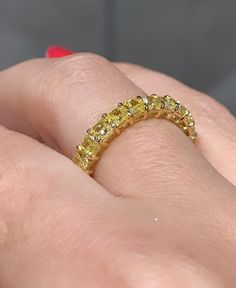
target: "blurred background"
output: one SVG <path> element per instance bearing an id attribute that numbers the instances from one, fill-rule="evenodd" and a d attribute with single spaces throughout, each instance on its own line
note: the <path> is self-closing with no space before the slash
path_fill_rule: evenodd
<path id="1" fill-rule="evenodd" d="M 43 56 L 47 46 L 57 44 L 76 51 L 89 51 L 97 53 L 116 61 L 127 61 L 140 64 L 169 74 L 189 85 L 210 94 L 226 105 L 236 116 L 236 54 L 236 19 L 235 15 L 236 7 L 236 0 L 83 0 L 0 0 L 0 26 L 1 46 L 0 69 L 30 58 Z"/>

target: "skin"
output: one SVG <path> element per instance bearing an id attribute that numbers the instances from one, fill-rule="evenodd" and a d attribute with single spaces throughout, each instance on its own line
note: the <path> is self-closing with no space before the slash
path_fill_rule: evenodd
<path id="1" fill-rule="evenodd" d="M 0 276 L 0 288 L 76 287 L 155 288 L 235 287 L 236 275 L 236 120 L 224 107 L 211 98 L 186 86 L 167 76 L 138 66 L 124 63 L 112 63 L 97 55 L 82 53 L 61 59 L 36 59 L 0 72 Z M 174 125 L 167 120 L 151 119 L 137 123 L 114 140 L 101 158 L 92 178 L 75 166 L 70 159 L 76 146 L 84 136 L 86 129 L 95 123 L 101 114 L 108 111 L 120 101 L 148 93 L 168 94 L 181 101 L 193 113 L 199 137 L 195 145 Z"/>

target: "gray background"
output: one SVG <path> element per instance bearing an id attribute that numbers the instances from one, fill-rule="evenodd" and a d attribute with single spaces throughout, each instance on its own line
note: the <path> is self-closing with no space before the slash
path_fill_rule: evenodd
<path id="1" fill-rule="evenodd" d="M 46 47 L 53 44 L 59 44 L 77 51 L 90 51 L 101 54 L 112 60 L 130 61 L 165 72 L 194 87 L 212 95 L 226 105 L 236 114 L 236 61 L 235 57 L 236 45 L 235 31 L 236 25 L 236 0 L 230 0 L 37 0 L 0 0 L 0 25 L 1 47 L 0 68 L 2 69 L 16 63 L 29 58 L 43 56 Z"/>

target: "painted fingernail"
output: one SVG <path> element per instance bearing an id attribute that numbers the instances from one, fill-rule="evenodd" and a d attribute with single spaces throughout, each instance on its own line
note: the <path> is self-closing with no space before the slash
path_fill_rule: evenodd
<path id="1" fill-rule="evenodd" d="M 68 56 L 74 54 L 75 52 L 71 50 L 63 48 L 64 47 L 58 46 L 51 46 L 47 48 L 45 55 L 46 58 L 58 58 Z"/>

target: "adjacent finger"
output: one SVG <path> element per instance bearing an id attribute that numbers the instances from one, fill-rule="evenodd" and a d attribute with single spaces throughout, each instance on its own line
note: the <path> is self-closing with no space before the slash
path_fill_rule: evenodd
<path id="1" fill-rule="evenodd" d="M 26 136 L 9 130 L 0 125 L 0 261 L 0 287 L 67 287 L 79 282 L 84 288 L 89 283 L 93 286 L 102 270 L 97 262 L 92 269 L 90 264 L 98 259 L 92 252 L 85 255 L 85 250 L 89 250 L 95 238 L 103 250 L 102 240 L 112 215 L 110 209 L 116 214 L 113 203 L 115 198 L 90 177 L 78 169 L 66 157 Z M 90 283 L 87 278 L 94 273 Z"/>
<path id="2" fill-rule="evenodd" d="M 189 108 L 195 118 L 198 135 L 198 139 L 196 143 L 204 155 L 219 172 L 233 183 L 236 184 L 236 119 L 228 110 L 219 103 L 210 97 L 202 93 L 188 87 L 176 80 L 163 74 L 135 65 L 123 63 L 117 63 L 118 68 L 122 71 L 135 83 L 148 93 L 155 90 L 161 94 L 168 94 L 173 95 Z"/>

